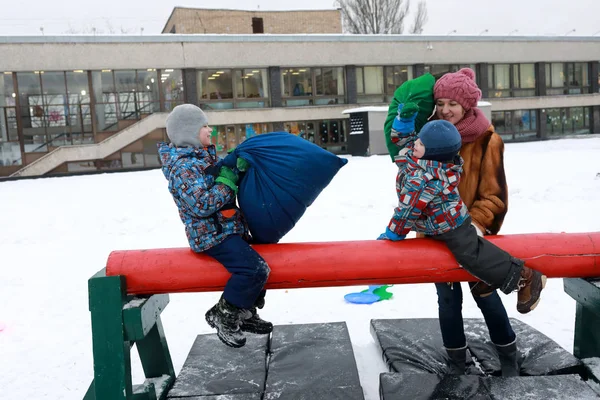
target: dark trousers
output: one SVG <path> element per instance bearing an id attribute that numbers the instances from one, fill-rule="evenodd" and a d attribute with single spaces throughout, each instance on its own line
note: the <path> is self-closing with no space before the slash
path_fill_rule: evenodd
<path id="1" fill-rule="evenodd" d="M 440 325 L 444 347 L 451 349 L 461 348 L 466 345 L 462 313 L 462 306 L 463 296 L 460 282 L 458 282 L 451 285 L 446 283 L 436 283 L 436 288 L 438 296 L 439 316 Z M 510 324 L 507 313 L 497 291 L 494 291 L 485 297 L 473 296 L 484 317 L 490 336 L 492 342 L 497 345 L 505 345 L 511 343 L 515 340 L 516 336 Z"/>
<path id="2" fill-rule="evenodd" d="M 433 239 L 444 242 L 462 267 L 474 276 L 493 287 L 499 288 L 507 294 L 517 289 L 524 263 L 523 261 L 513 257 L 508 253 L 493 244 L 484 238 L 478 236 L 476 230 L 471 224 L 470 216 L 461 226 L 449 232 L 439 235 L 429 236 Z"/>
<path id="3" fill-rule="evenodd" d="M 232 235 L 227 238 L 220 244 L 205 251 L 204 253 L 214 258 L 219 262 L 232 274 L 225 287 L 223 297 L 230 303 L 239 308 L 249 309 L 254 306 L 256 300 L 265 295 L 264 287 L 267 281 L 270 272 L 270 268 L 261 256 L 239 235 Z"/>

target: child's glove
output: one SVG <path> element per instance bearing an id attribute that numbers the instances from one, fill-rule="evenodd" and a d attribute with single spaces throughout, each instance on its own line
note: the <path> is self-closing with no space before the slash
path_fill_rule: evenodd
<path id="1" fill-rule="evenodd" d="M 236 163 L 237 169 L 241 172 L 245 172 L 250 166 L 250 164 L 244 159 L 240 157 L 238 157 Z"/>
<path id="2" fill-rule="evenodd" d="M 392 231 L 388 228 L 386 228 L 386 231 L 380 235 L 377 239 L 378 240 L 383 240 L 400 241 L 404 239 L 405 239 L 406 235 L 399 235 Z"/>
<path id="3" fill-rule="evenodd" d="M 237 182 L 239 178 L 237 174 L 233 170 L 226 166 L 224 166 L 220 169 L 218 177 L 215 180 L 215 182 L 223 184 L 229 187 L 233 190 L 236 195 L 238 190 Z"/>
<path id="4" fill-rule="evenodd" d="M 417 117 L 419 109 L 416 103 L 410 102 L 399 104 L 398 109 L 398 114 L 394 120 L 392 125 L 392 129 L 398 133 L 402 135 L 407 135 L 415 131 L 415 121 Z"/>

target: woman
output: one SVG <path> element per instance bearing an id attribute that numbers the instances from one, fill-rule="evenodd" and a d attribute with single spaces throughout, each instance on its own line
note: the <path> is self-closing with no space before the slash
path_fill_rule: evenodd
<path id="1" fill-rule="evenodd" d="M 507 211 L 508 201 L 508 192 L 503 161 L 504 145 L 501 137 L 496 133 L 490 122 L 476 106 L 481 96 L 481 92 L 474 80 L 475 74 L 471 69 L 465 68 L 453 73 L 444 74 L 434 85 L 435 114 L 434 118 L 446 120 L 455 125 L 462 137 L 461 156 L 464 160 L 463 172 L 459 186 L 459 192 L 472 217 L 472 223 L 480 236 L 498 234 Z M 471 292 L 486 321 L 492 342 L 496 345 L 501 363 L 503 376 L 519 376 L 519 369 L 517 361 L 518 355 L 515 335 L 502 302 L 495 288 L 480 282 L 469 282 Z M 450 358 L 453 372 L 459 374 L 464 374 L 466 359 L 466 343 L 462 315 L 462 291 L 460 283 L 437 283 L 440 325 L 444 344 Z M 537 304 L 545 279 L 542 275 L 525 267 L 522 274 L 517 306 L 518 312 L 525 313 L 531 311 Z"/>

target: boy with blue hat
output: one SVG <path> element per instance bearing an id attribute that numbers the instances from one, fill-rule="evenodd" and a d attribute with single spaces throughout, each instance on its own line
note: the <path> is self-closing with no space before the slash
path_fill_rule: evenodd
<path id="1" fill-rule="evenodd" d="M 411 103 L 399 106 L 399 115 L 392 128 L 392 141 L 402 148 L 395 161 L 399 169 L 396 182 L 399 203 L 385 232 L 377 239 L 397 241 L 403 240 L 412 229 L 431 238 L 445 242 L 459 264 L 477 278 L 489 285 L 500 288 L 506 294 L 519 289 L 518 285 L 524 261 L 514 257 L 477 234 L 476 230 L 471 223 L 471 218 L 462 200 L 458 191 L 463 161 L 458 153 L 462 144 L 461 135 L 453 124 L 444 120 L 434 120 L 425 124 L 418 135 L 412 130 L 407 135 L 406 119 L 400 117 L 401 114 L 411 114 L 417 111 L 417 106 Z"/>

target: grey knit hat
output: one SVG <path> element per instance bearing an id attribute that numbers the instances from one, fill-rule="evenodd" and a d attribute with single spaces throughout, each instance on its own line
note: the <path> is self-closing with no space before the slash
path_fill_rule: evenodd
<path id="1" fill-rule="evenodd" d="M 187 146 L 198 147 L 203 147 L 199 138 L 199 132 L 202 127 L 208 124 L 208 119 L 204 112 L 198 106 L 191 104 L 183 104 L 175 107 L 168 116 L 166 122 L 166 128 L 167 134 L 172 143 L 179 147 Z"/>

